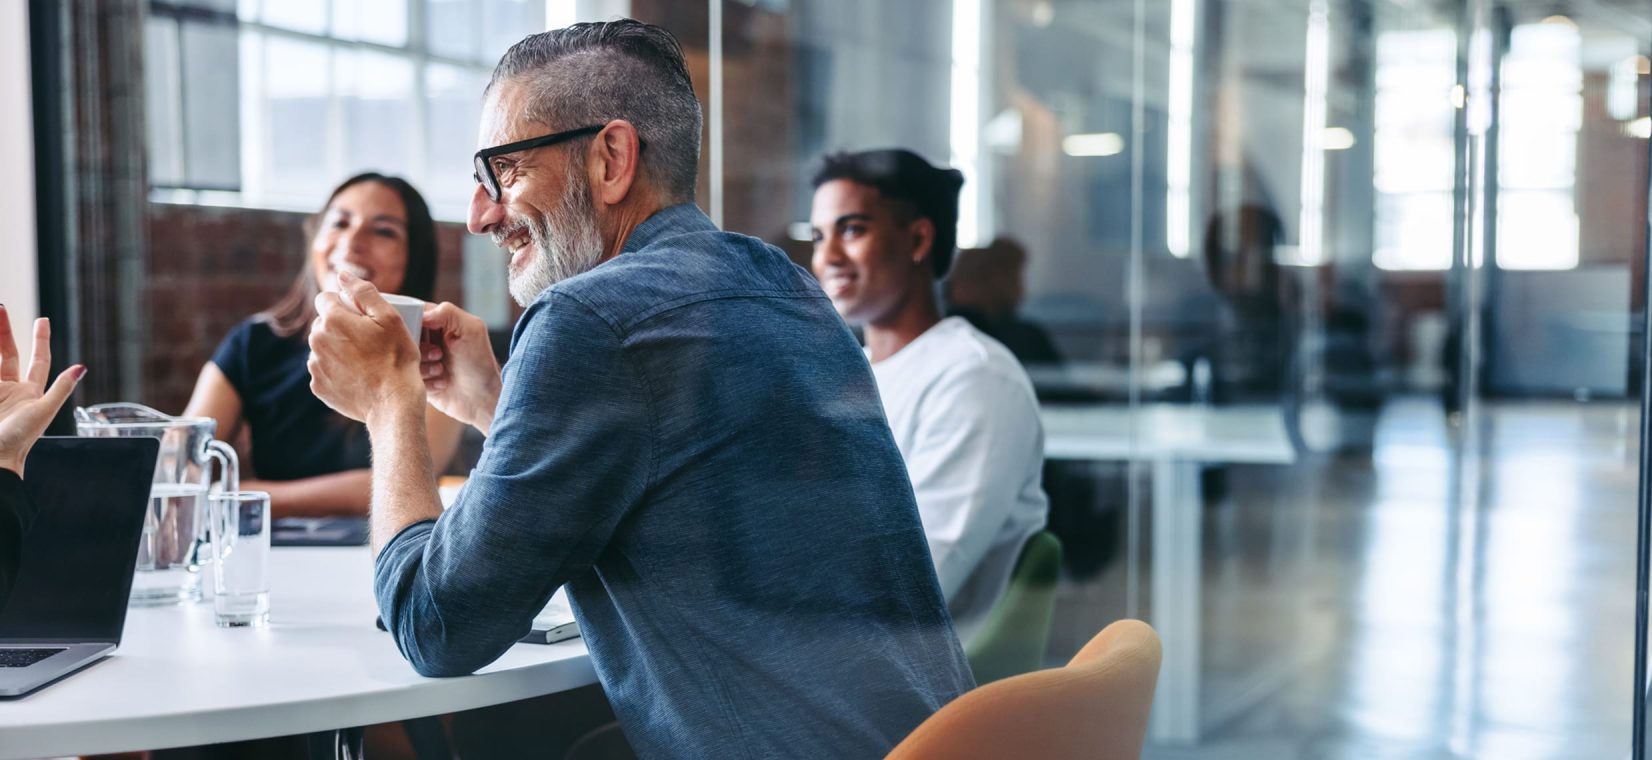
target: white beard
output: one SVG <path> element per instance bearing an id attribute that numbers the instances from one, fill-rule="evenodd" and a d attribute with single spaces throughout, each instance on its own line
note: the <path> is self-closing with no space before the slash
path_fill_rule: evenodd
<path id="1" fill-rule="evenodd" d="M 513 219 L 507 227 L 494 233 L 495 241 L 507 240 L 524 229 L 528 231 L 534 255 L 525 266 L 509 271 L 509 292 L 518 305 L 525 308 L 547 289 L 561 281 L 590 270 L 600 262 L 604 246 L 597 224 L 590 189 L 582 167 L 570 166 L 563 194 L 555 208 L 538 218 Z"/>

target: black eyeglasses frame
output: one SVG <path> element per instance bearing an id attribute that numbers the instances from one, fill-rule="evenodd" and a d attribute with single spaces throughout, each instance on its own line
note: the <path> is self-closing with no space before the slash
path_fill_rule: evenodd
<path id="1" fill-rule="evenodd" d="M 605 125 L 583 127 L 526 139 L 482 149 L 476 152 L 473 159 L 473 178 L 484 190 L 492 201 L 496 203 L 500 200 L 502 192 L 496 175 L 489 159 L 502 155 L 551 145 L 600 132 Z"/>

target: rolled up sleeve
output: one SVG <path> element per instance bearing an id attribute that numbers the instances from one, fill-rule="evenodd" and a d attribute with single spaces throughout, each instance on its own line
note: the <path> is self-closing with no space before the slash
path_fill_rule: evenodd
<path id="1" fill-rule="evenodd" d="M 646 489 L 654 468 L 653 419 L 645 380 L 616 328 L 572 297 L 552 291 L 533 304 L 518 325 L 494 422 L 479 463 L 453 505 L 439 519 L 408 526 L 385 547 L 376 561 L 375 590 L 381 614 L 404 655 L 423 676 L 468 675 L 494 661 L 530 629 L 532 619 L 559 586 L 591 569 Z"/>

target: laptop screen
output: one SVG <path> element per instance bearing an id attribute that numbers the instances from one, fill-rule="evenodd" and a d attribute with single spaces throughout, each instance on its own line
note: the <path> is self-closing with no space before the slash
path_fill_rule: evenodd
<path id="1" fill-rule="evenodd" d="M 25 466 L 24 485 L 37 510 L 24 535 L 21 561 L 12 596 L 0 613 L 0 640 L 119 642 L 160 441 L 152 438 L 41 438 L 31 450 Z"/>

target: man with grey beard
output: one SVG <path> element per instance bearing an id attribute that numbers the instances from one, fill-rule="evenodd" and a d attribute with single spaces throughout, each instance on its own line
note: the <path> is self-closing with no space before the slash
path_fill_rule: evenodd
<path id="1" fill-rule="evenodd" d="M 392 310 L 367 283 L 341 275 L 340 294 L 321 294 L 310 340 L 312 388 L 330 407 L 367 424 L 373 447 L 372 531 L 379 610 L 405 656 L 425 676 L 462 675 L 489 664 L 518 639 L 555 589 L 566 584 L 596 671 L 630 744 L 644 757 L 880 757 L 937 708 L 973 685 L 936 580 L 904 466 L 883 415 L 866 358 L 814 280 L 771 245 L 717 229 L 693 204 L 701 113 L 676 40 L 660 28 L 624 20 L 574 26 L 527 37 L 504 54 L 486 92 L 469 226 L 510 253 L 510 292 L 525 308 L 503 371 L 492 358 L 482 321 L 446 303 L 426 311 L 427 342 L 415 347 Z M 428 401 L 488 435 L 480 461 L 451 508 L 439 507 L 419 409 Z"/>

